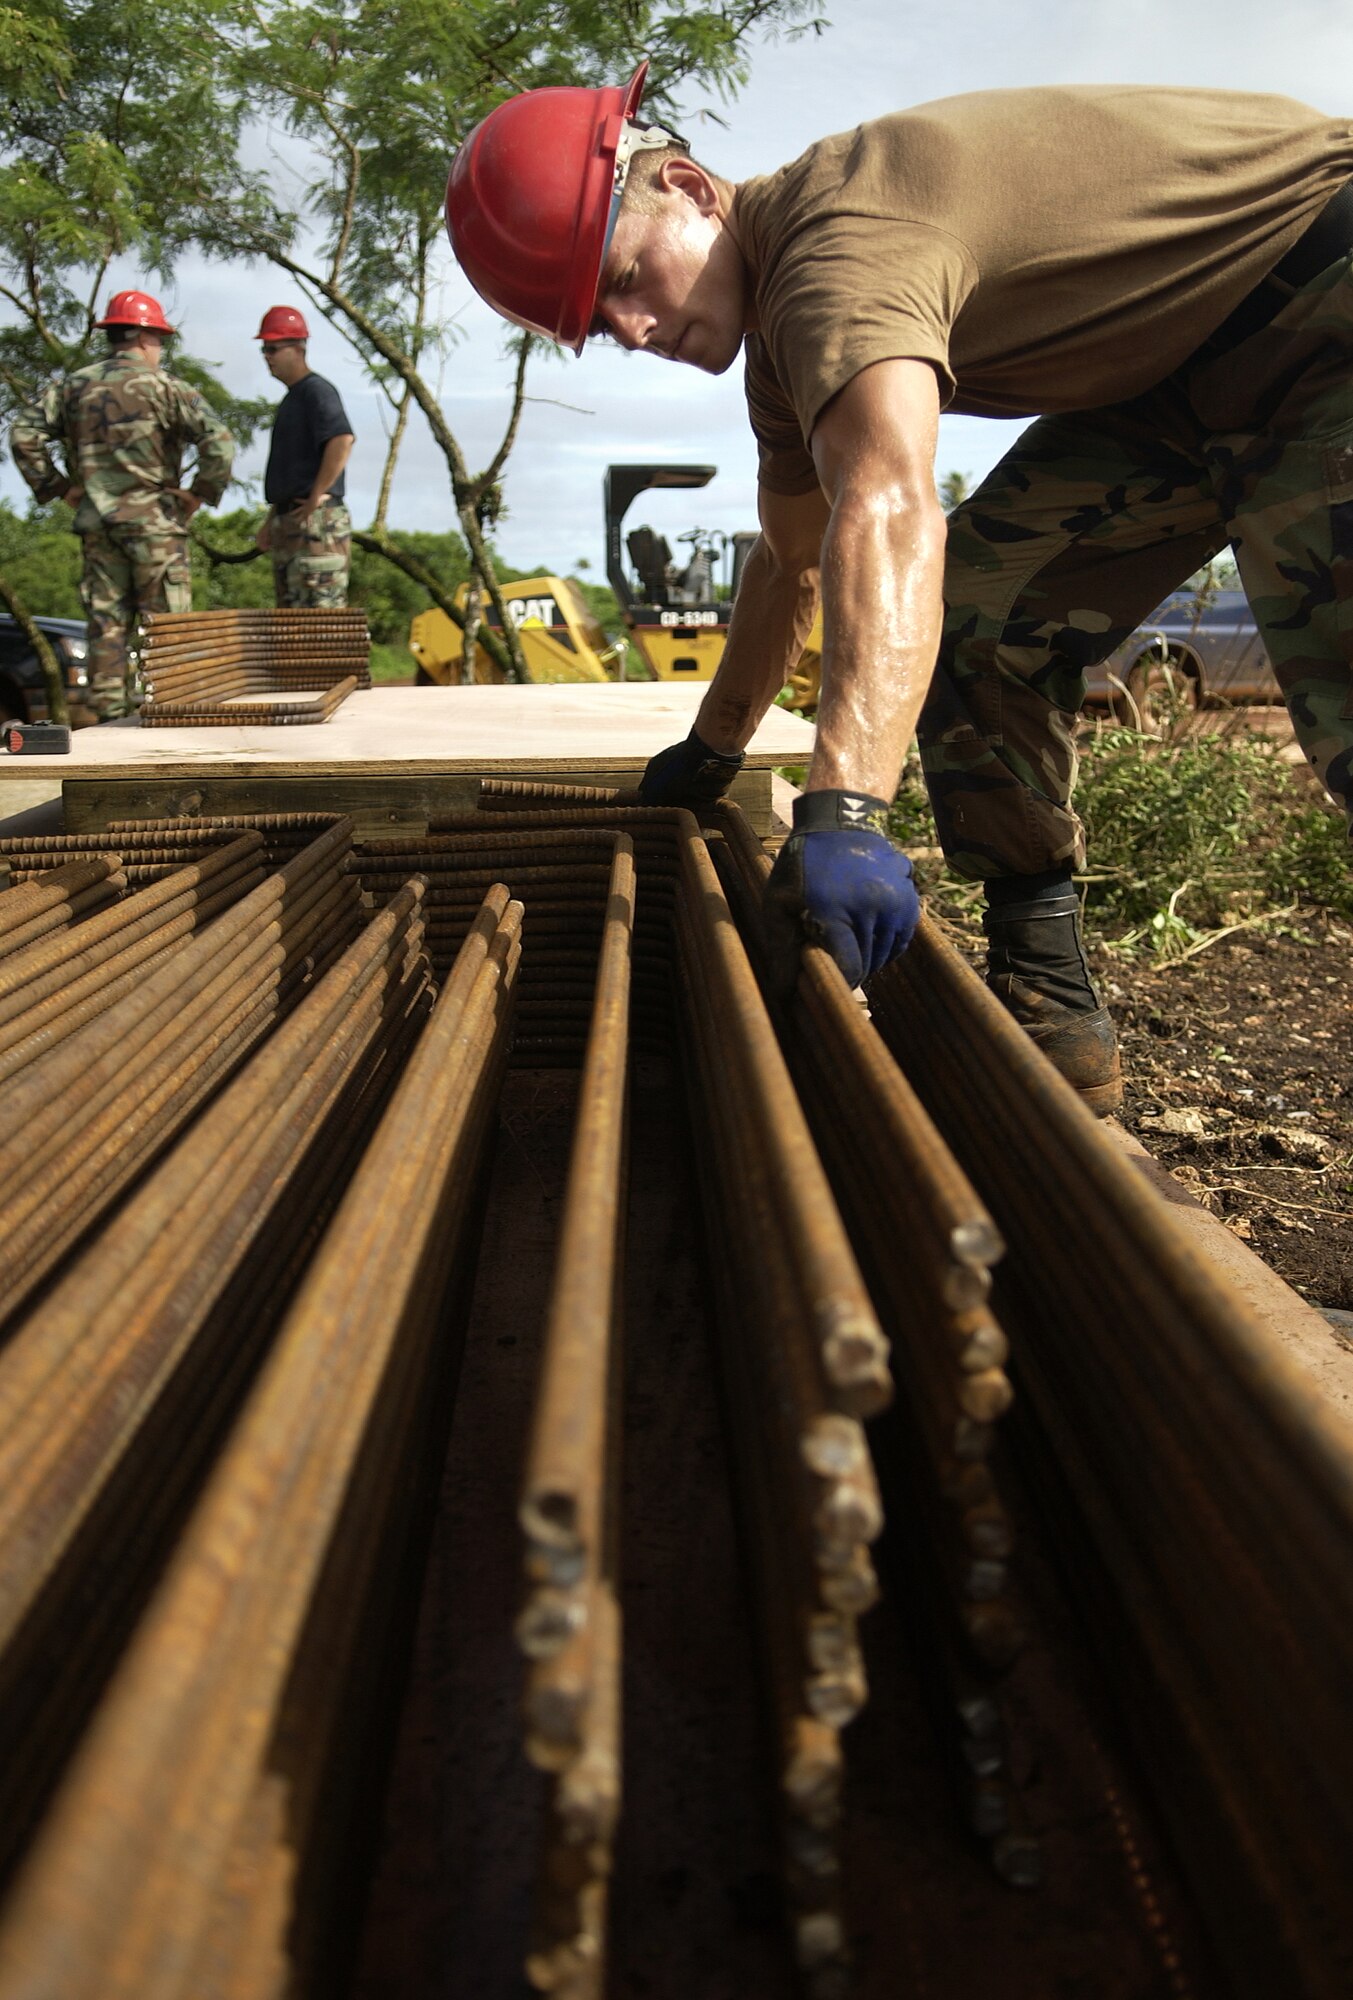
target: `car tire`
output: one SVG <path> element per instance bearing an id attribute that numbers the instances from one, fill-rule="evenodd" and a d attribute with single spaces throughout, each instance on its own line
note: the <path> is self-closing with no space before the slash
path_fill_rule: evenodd
<path id="1" fill-rule="evenodd" d="M 0 678 L 0 723 L 13 720 L 26 721 L 30 719 L 28 705 L 20 689 L 14 683 Z"/>
<path id="2" fill-rule="evenodd" d="M 1140 656 L 1125 675 L 1124 690 L 1115 692 L 1110 709 L 1116 721 L 1145 735 L 1161 737 L 1184 715 L 1191 716 L 1198 706 L 1199 693 L 1196 678 L 1176 654 L 1162 657 L 1154 652 Z"/>

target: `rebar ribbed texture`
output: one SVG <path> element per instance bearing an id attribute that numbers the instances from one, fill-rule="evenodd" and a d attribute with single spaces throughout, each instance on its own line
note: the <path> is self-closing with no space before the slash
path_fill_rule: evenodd
<path id="1" fill-rule="evenodd" d="M 1024 1037 L 929 924 L 862 1002 L 815 949 L 783 1005 L 762 995 L 760 894 L 769 863 L 738 809 L 645 810 L 586 792 L 493 787 L 480 812 L 360 845 L 333 816 L 135 825 L 13 849 L 22 880 L 0 896 L 0 1153 L 11 1220 L 0 1292 L 0 1867 L 15 1877 L 0 1923 L 0 2000 L 310 2000 L 338 1989 L 348 1910 L 360 1900 L 389 1732 L 449 1432 L 507 1072 L 576 1071 L 572 1149 L 546 1252 L 551 1275 L 503 1528 L 515 1608 L 480 1643 L 521 1716 L 519 1751 L 543 1772 L 533 1918 L 515 1942 L 526 1979 L 564 2000 L 614 1991 L 607 1907 L 626 1843 L 628 1612 L 651 1579 L 625 1567 L 626 1364 L 649 1330 L 626 1322 L 626 1268 L 650 1253 L 632 1210 L 629 1119 L 637 1066 L 662 1060 L 670 1104 L 689 1124 L 688 1195 L 700 1218 L 709 1343 L 738 1539 L 739 1613 L 758 1666 L 760 1719 L 797 1980 L 812 2000 L 852 1990 L 850 1749 L 879 1589 L 891 1593 L 938 1702 L 969 1824 L 1005 1882 L 1032 1888 L 1046 1863 L 1010 1751 L 1028 1610 L 1013 1522 L 1043 1521 L 1214 1948 L 1242 2000 L 1349 1991 L 1353 1930 L 1345 1884 L 1353 1850 L 1342 1719 L 1353 1589 L 1353 1455 L 1347 1435 Z"/>
<path id="2" fill-rule="evenodd" d="M 267 608 L 148 614 L 144 620 L 140 664 L 146 691 L 140 714 L 145 726 L 300 724 L 326 721 L 354 689 L 369 687 L 369 641 L 365 613 L 359 609 L 317 609 Z"/>

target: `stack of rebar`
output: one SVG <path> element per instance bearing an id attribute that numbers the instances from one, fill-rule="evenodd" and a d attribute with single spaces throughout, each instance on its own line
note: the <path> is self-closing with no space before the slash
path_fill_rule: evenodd
<path id="1" fill-rule="evenodd" d="M 627 1193 L 625 1171 L 630 992 L 636 893 L 633 843 L 622 834 L 614 839 L 593 1003 L 540 1379 L 520 1509 L 525 1542 L 526 1601 L 518 1623 L 518 1640 L 531 1663 L 526 1694 L 526 1747 L 531 1760 L 551 1775 L 551 1796 L 528 1973 L 535 1987 L 565 2000 L 600 2000 L 605 1988 L 605 1900 L 621 1791 L 620 1725 L 622 1624 L 618 1573 L 622 1371 L 621 1288 Z"/>
<path id="2" fill-rule="evenodd" d="M 1020 1651 L 1024 1633 L 1010 1566 L 1015 1534 L 992 1459 L 998 1423 L 1011 1404 L 1007 1340 L 991 1309 L 992 1269 L 1004 1251 L 1000 1233 L 921 1102 L 823 949 L 806 950 L 796 991 L 778 1021 L 801 1098 L 889 1341 L 901 1393 L 893 1409 L 872 1427 L 871 1439 L 893 1524 L 888 1547 L 909 1602 L 929 1602 L 930 1678 L 953 1740 L 969 1821 L 1004 1876 L 1025 1886 L 1035 1880 L 1041 1863 L 1012 1774 L 1000 1683 Z M 721 836 L 710 848 L 754 958 L 760 964 L 760 897 L 772 864 L 739 807 L 725 802 L 712 816 Z"/>
<path id="3" fill-rule="evenodd" d="M 19 949 L 5 951 L 14 934 L 4 929 L 5 905 L 23 900 L 23 890 L 0 900 L 0 1084 L 128 994 L 185 938 L 263 880 L 262 843 L 256 833 L 236 839 L 222 830 L 202 860 L 166 873 L 161 880 Z M 115 853 L 36 877 L 34 890 L 79 870 L 104 869 L 103 887 L 126 881 L 126 871 Z"/>
<path id="4" fill-rule="evenodd" d="M 0 898 L 0 957 L 20 953 L 115 901 L 128 884 L 118 854 L 83 856 L 53 867 L 50 861 L 21 881 L 11 878 Z"/>
<path id="5" fill-rule="evenodd" d="M 185 932 L 140 976 L 126 980 L 120 998 L 60 1038 L 38 1016 L 22 1065 L 0 1085 L 0 1175 L 4 1175 L 10 1230 L 0 1280 L 0 1321 L 12 1313 L 150 1159 L 161 1149 L 351 935 L 357 916 L 358 886 L 345 872 L 351 825 L 344 820 L 283 868 L 249 888 L 261 844 L 256 833 L 218 850 L 239 897 L 202 929 Z M 201 897 L 201 868 L 180 902 L 180 916 Z M 119 978 L 111 958 L 79 969 Z M 65 997 L 59 983 L 40 1004 L 59 1010 Z"/>
<path id="6" fill-rule="evenodd" d="M 149 614 L 145 620 L 140 665 L 147 692 L 141 706 L 142 722 L 149 726 L 297 724 L 325 722 L 357 687 L 369 687 L 369 640 L 364 612 L 359 609 L 276 609 L 268 608 Z"/>
<path id="7" fill-rule="evenodd" d="M 991 1210 L 1009 1248 L 996 1274 L 995 1305 L 1015 1344 L 1018 1438 L 1095 1642 L 1233 1991 L 1254 1998 L 1288 1992 L 1335 2000 L 1353 1980 L 1353 1740 L 1345 1717 L 1353 1662 L 1353 1460 L 1347 1430 L 1217 1267 L 1208 1261 L 961 958 L 924 922 L 909 953 L 870 987 L 874 1019 Z"/>
<path id="8" fill-rule="evenodd" d="M 199 1358 L 225 1273 L 209 1270 L 223 1235 L 207 1227 L 210 1209 L 256 1227 L 257 1200 L 314 1202 L 309 1172 L 334 1182 L 333 1142 L 352 1176 L 46 1822 L 0 1936 L 0 1992 L 62 1994 L 65 2000 L 198 2000 L 206 1992 L 262 1996 L 335 1990 L 331 1911 L 346 1892 L 372 1776 L 370 1717 L 390 1664 L 388 1630 L 406 1593 L 409 1544 L 448 1421 L 467 1260 L 472 1269 L 479 1182 L 509 1042 L 521 912 L 500 887 L 490 895 L 427 1022 L 416 884 L 383 912 L 136 1200 L 122 1236 L 98 1249 L 119 1294 L 100 1294 L 94 1261 L 73 1273 L 45 1330 L 48 1343 L 92 1311 L 107 1350 L 90 1369 L 89 1408 L 69 1416 L 83 1480 L 108 1476 L 108 1451 L 90 1434 L 95 1415 L 124 1450 L 149 1397 L 143 1376 L 182 1405 L 185 1373 L 200 1416 L 241 1372 L 230 1334 L 248 1319 L 215 1319 L 225 1352 Z M 32 1405 L 15 1446 L 29 1472 L 13 1503 L 20 1519 L 47 1518 L 33 1502 L 35 1479 L 64 1492 L 47 1446 L 55 1413 Z M 367 1130 L 409 1041 L 412 1047 L 368 1143 Z M 259 1291 L 247 1244 L 236 1245 L 233 1266 Z M 80 1502 L 68 1496 L 64 1512 L 73 1532 Z"/>
<path id="9" fill-rule="evenodd" d="M 434 820 L 426 836 L 364 841 L 353 858 L 364 892 L 377 902 L 412 871 L 427 880 L 428 950 L 439 973 L 452 959 L 488 883 L 507 879 L 530 911 L 530 947 L 523 964 L 514 1059 L 516 1065 L 577 1065 L 586 1044 L 598 948 L 604 928 L 616 826 L 579 825 L 571 815 L 528 816 L 522 820 L 474 815 Z M 638 1047 L 669 1047 L 672 1021 L 669 977 L 672 850 L 670 815 L 626 818 L 646 887 L 637 916 L 633 973 L 634 1033 Z"/>
<path id="10" fill-rule="evenodd" d="M 69 1262 L 56 1284 L 11 1327 L 0 1360 L 0 1678 L 0 1852 L 28 1818 L 58 1753 L 82 1718 L 86 1685 L 106 1659 L 110 1633 L 121 1632 L 182 1495 L 206 1460 L 272 1326 L 314 1229 L 328 1212 L 428 1002 L 417 885 L 411 885 L 366 930 L 121 1207 L 115 1225 Z M 88 1621 L 91 1562 L 97 1562 L 100 1617 Z"/>
<path id="11" fill-rule="evenodd" d="M 629 834 L 642 884 L 635 927 L 634 1042 L 680 1033 L 714 1266 L 721 1279 L 721 1363 L 726 1370 L 744 1527 L 756 1574 L 756 1620 L 776 1722 L 777 1768 L 798 1954 L 816 1993 L 840 1991 L 848 1955 L 839 1904 L 843 1764 L 839 1736 L 866 1698 L 856 1621 L 878 1593 L 869 1549 L 883 1518 L 862 1422 L 890 1400 L 887 1345 L 860 1279 L 729 906 L 697 823 L 689 813 L 595 805 L 576 795 L 558 812 L 548 790 L 494 787 L 490 813 L 436 821 L 424 842 L 365 843 L 356 863 L 368 893 L 414 865 L 427 877 L 432 934 L 452 940 L 481 881 L 495 872 L 519 886 L 530 911 L 516 1062 L 577 1060 L 594 999 L 596 952 L 605 923 L 614 837 Z M 536 1973 L 575 1962 L 558 1951 L 536 1960 Z M 549 1626 L 542 1609 L 527 1614 L 524 1632 Z"/>
<path id="12" fill-rule="evenodd" d="M 954 1727 L 974 1825 L 1008 1880 L 1031 1884 L 1040 1862 L 1007 1767 L 1000 1702 L 1021 1638 L 1011 1574 L 1010 1442 L 1072 1587 L 1235 1992 L 1344 2000 L 1353 1963 L 1353 1775 L 1343 1718 L 1353 1647 L 1353 1451 L 1257 1324 L 977 980 L 928 924 L 860 1006 L 820 951 L 806 952 L 794 996 L 768 1006 L 757 977 L 765 858 L 736 809 L 692 816 L 518 790 L 477 815 L 352 850 L 347 821 L 132 827 L 38 855 L 35 876 L 0 896 L 0 1163 L 8 1196 L 0 1382 L 0 1868 L 29 1848 L 0 1929 L 0 2000 L 271 2000 L 336 1992 L 368 1862 L 381 1760 L 452 1403 L 501 1084 L 508 1064 L 580 1069 L 577 1119 L 515 1525 L 525 1533 L 526 1752 L 549 1775 L 535 1927 L 521 1955 L 538 1990 L 589 2000 L 607 1990 L 607 1896 L 624 1817 L 622 1624 L 630 1580 L 619 1566 L 622 1355 L 646 1330 L 623 1326 L 628 1082 L 637 1053 L 662 1051 L 684 1093 L 708 1255 L 715 1357 L 801 1981 L 814 2000 L 849 1990 L 845 1738 L 866 1696 L 860 1621 L 877 1596 L 878 1451 L 904 1618 Z"/>
<path id="13" fill-rule="evenodd" d="M 190 862 L 199 860 L 243 828 L 260 834 L 268 867 L 278 868 L 343 817 L 335 813 L 297 812 L 223 817 L 202 816 L 190 819 L 112 820 L 106 830 L 74 833 L 15 835 L 0 838 L 0 869 L 13 886 L 24 886 L 36 876 L 74 859 L 91 859 L 112 854 L 120 858 L 126 888 L 137 889 Z"/>

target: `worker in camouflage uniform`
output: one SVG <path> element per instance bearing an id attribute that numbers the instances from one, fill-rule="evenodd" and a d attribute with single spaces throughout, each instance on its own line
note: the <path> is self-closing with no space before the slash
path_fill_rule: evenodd
<path id="1" fill-rule="evenodd" d="M 826 635 L 816 747 L 794 826 L 767 885 L 767 935 L 781 978 L 792 978 L 803 939 L 824 943 L 854 984 L 907 947 L 919 914 L 908 862 L 881 830 L 914 731 L 950 865 L 985 884 L 989 984 L 1095 1112 L 1122 1099 L 1116 1037 L 1084 964 L 1073 878 L 1084 844 L 1071 799 L 1083 677 L 1207 559 L 1230 544 L 1310 764 L 1353 816 L 1353 126 L 1284 98 L 1188 89 L 1072 87 L 978 93 L 921 106 L 819 142 L 781 171 L 734 186 L 693 161 L 678 136 L 638 122 L 644 68 L 623 89 L 531 91 L 500 106 L 471 134 L 453 164 L 446 209 L 454 249 L 476 289 L 506 317 L 580 349 L 590 331 L 717 375 L 745 352 L 747 404 L 760 451 L 760 538 L 745 566 L 725 653 L 689 738 L 651 761 L 640 789 L 645 804 L 691 803 L 718 796 L 798 656 L 821 590 Z M 940 410 L 1038 419 L 946 526 L 934 489 L 934 456 Z"/>
<path id="2" fill-rule="evenodd" d="M 346 466 L 354 440 L 337 388 L 308 367 L 308 327 L 302 314 L 291 306 L 274 306 L 265 313 L 257 336 L 269 372 L 287 388 L 274 420 L 265 484 L 269 512 L 256 538 L 259 547 L 271 555 L 277 606 L 340 609 L 346 604 L 351 550 L 351 521 L 344 502 Z"/>
<path id="3" fill-rule="evenodd" d="M 90 702 L 100 718 L 125 713 L 135 703 L 129 675 L 129 649 L 138 613 L 192 608 L 186 526 L 199 506 L 217 504 L 229 482 L 233 453 L 232 437 L 195 389 L 161 370 L 165 340 L 174 332 L 153 296 L 133 290 L 116 293 L 98 326 L 107 335 L 108 355 L 51 386 L 39 404 L 21 414 L 11 430 L 11 447 L 17 467 L 40 503 L 63 497 L 73 508 L 83 556 L 81 592 L 88 623 Z M 182 486 L 184 455 L 195 448 L 198 466 L 191 490 Z M 51 453 L 54 445 L 65 462 L 64 470 Z"/>

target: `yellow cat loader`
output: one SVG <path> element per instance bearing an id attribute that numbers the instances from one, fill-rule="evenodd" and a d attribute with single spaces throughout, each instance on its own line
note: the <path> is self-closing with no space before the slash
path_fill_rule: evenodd
<path id="1" fill-rule="evenodd" d="M 645 524 L 622 538 L 624 518 L 637 495 L 649 489 L 698 489 L 708 485 L 718 469 L 711 465 L 613 465 L 607 468 L 604 485 L 607 573 L 643 669 L 655 680 L 709 682 L 722 659 L 733 601 L 755 534 L 692 529 L 677 539 L 690 548 L 685 564 L 674 562 L 668 541 Z M 565 578 L 543 575 L 502 586 L 531 682 L 602 681 L 622 679 L 626 640 L 611 643 L 577 587 Z M 462 631 L 441 609 L 431 609 L 413 618 L 409 640 L 420 684 L 459 685 L 465 681 Z M 795 707 L 814 707 L 819 689 L 822 628 L 820 611 L 790 686 Z M 476 649 L 472 679 L 477 683 L 496 682 L 501 673 L 481 647 Z M 496 612 L 485 604 L 485 623 L 498 630 Z M 469 587 L 462 584 L 455 597 L 463 610 Z"/>
<path id="2" fill-rule="evenodd" d="M 626 641 L 611 642 L 581 593 L 570 581 L 552 575 L 502 585 L 502 594 L 518 634 L 528 677 L 534 683 L 618 680 Z M 438 607 L 413 617 L 408 644 L 416 659 L 418 684 L 463 685 L 464 641 L 461 629 Z M 477 684 L 499 682 L 503 674 L 482 647 L 476 647 L 472 680 Z M 496 611 L 486 602 L 483 612 L 484 621 L 492 630 L 501 630 Z M 464 610 L 469 586 L 462 585 L 454 597 L 458 608 Z"/>
<path id="3" fill-rule="evenodd" d="M 634 529 L 622 540 L 624 518 L 637 495 L 649 489 L 700 489 L 709 484 L 718 469 L 710 465 L 611 465 L 605 474 L 604 495 L 608 577 L 641 658 L 655 679 L 710 681 L 722 658 L 733 601 L 755 533 L 743 532 L 730 535 L 696 528 L 677 538 L 690 549 L 685 564 L 674 562 L 669 542 L 646 525 Z M 789 684 L 794 691 L 794 706 L 815 706 L 820 680 L 822 625 L 819 611 L 799 665 Z M 729 573 L 722 578 L 716 573 L 726 565 Z"/>

